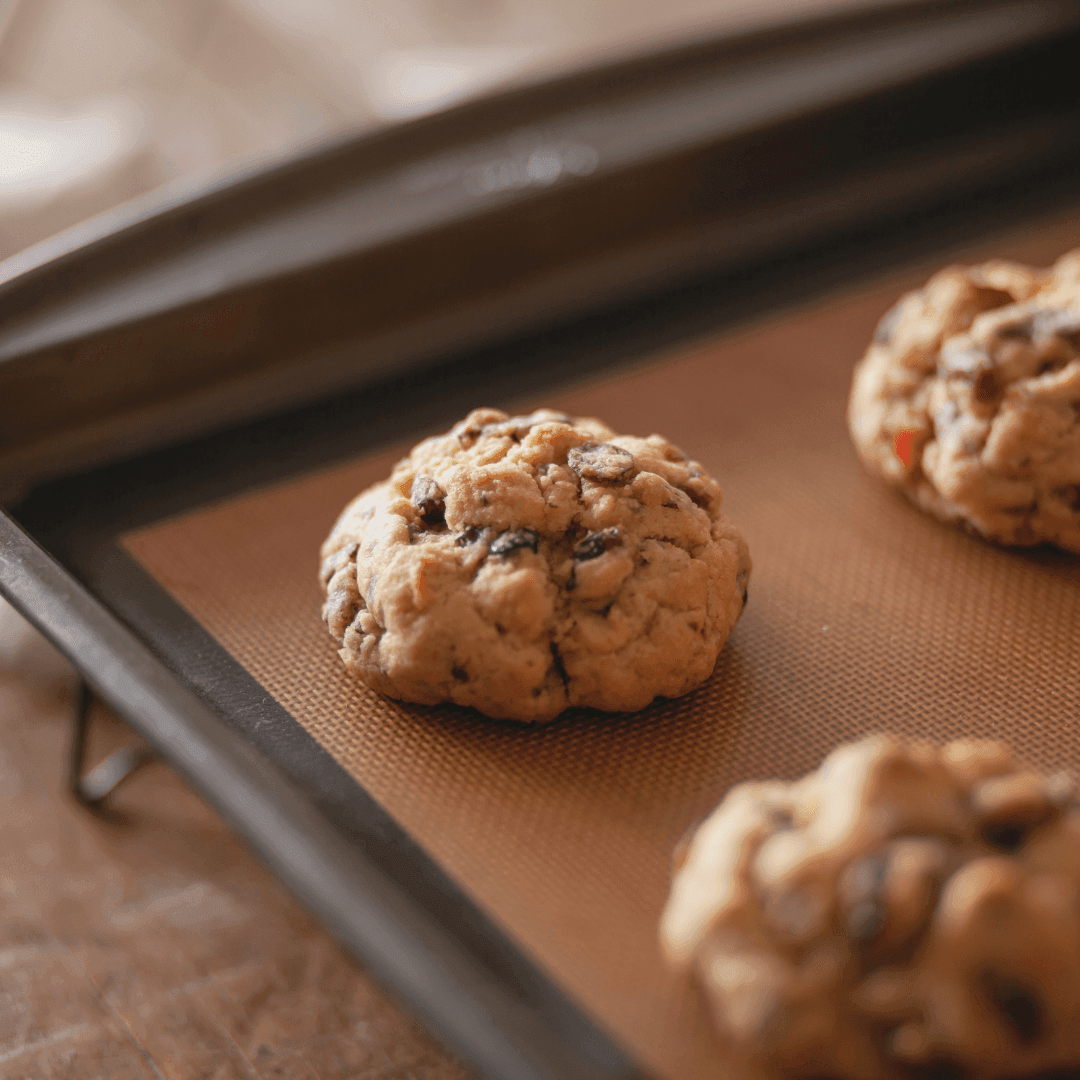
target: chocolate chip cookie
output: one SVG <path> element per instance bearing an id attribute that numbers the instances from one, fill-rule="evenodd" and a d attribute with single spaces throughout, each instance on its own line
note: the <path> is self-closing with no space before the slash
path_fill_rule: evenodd
<path id="1" fill-rule="evenodd" d="M 550 721 L 570 705 L 625 712 L 640 709 L 657 697 L 678 697 L 706 680 L 746 601 L 751 564 L 744 538 L 720 512 L 721 490 L 703 470 L 663 437 L 619 436 L 601 423 L 542 409 L 524 417 L 478 408 L 445 435 L 423 441 L 382 481 L 361 494 L 345 509 L 322 548 L 323 616 L 349 670 L 374 689 L 407 702 L 472 706 L 491 717 L 533 722 Z"/>
<path id="2" fill-rule="evenodd" d="M 1020 767 L 1001 743 L 958 741 L 936 749 L 875 737 L 834 750 L 817 771 L 796 782 L 746 783 L 735 788 L 692 837 L 660 925 L 663 945 L 672 964 L 698 979 L 736 1076 L 898 1080 L 927 1076 L 983 1080 L 1069 1074 L 1080 1068 L 1080 810 L 1068 775 L 1042 776 Z"/>
<path id="3" fill-rule="evenodd" d="M 1073 252 L 1045 272 L 1001 260 L 972 267 L 952 267 L 934 275 L 923 289 L 905 296 L 882 320 L 871 346 L 855 372 L 848 413 L 850 431 L 862 460 L 873 470 L 941 520 L 963 523 L 988 539 L 1011 545 L 1053 544 L 1080 554 L 1080 252 Z"/>

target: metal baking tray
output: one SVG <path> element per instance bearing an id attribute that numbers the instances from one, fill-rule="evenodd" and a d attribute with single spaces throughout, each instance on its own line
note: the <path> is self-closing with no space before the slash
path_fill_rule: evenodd
<path id="1" fill-rule="evenodd" d="M 849 367 L 889 299 L 959 252 L 1046 258 L 1079 240 L 1074 216 L 1080 162 L 1079 11 L 1072 3 L 889 3 L 684 46 L 511 90 L 361 138 L 346 140 L 194 193 L 175 193 L 113 212 L 0 266 L 0 591 L 69 656 L 94 687 L 216 806 L 311 909 L 478 1074 L 499 1078 L 723 1075 L 693 1003 L 643 973 L 656 890 L 674 835 L 743 774 L 804 769 L 828 742 L 876 725 L 937 733 L 1011 723 L 981 701 L 1006 638 L 964 638 L 972 597 L 1000 589 L 1050 656 L 1076 645 L 1067 629 L 1080 597 L 1075 561 L 1046 552 L 1015 557 L 927 521 L 862 478 L 847 450 L 841 415 Z M 358 742 L 320 731 L 304 708 L 304 657 L 333 658 L 329 638 L 309 635 L 315 590 L 295 631 L 253 584 L 251 569 L 305 550 L 303 536 L 417 437 L 446 426 L 474 405 L 543 401 L 665 431 L 717 473 L 734 519 L 747 521 L 759 590 L 703 692 L 627 719 L 574 714 L 539 736 L 452 713 L 355 701 L 328 675 L 330 718 L 357 716 Z M 419 765 L 434 746 L 482 758 L 528 784 L 564 769 L 541 809 L 554 837 L 518 875 L 520 849 L 497 845 L 536 822 L 511 798 L 477 828 L 461 824 L 436 837 Z M 550 891 L 548 914 L 527 908 L 529 887 L 596 865 L 595 896 L 565 906 L 567 890 Z M 616 832 L 656 885 L 648 898 L 606 871 Z M 873 583 L 913 564 L 901 541 L 921 543 L 936 571 L 885 595 Z M 1068 688 L 1043 701 L 1038 673 L 1019 666 L 1016 684 L 1052 719 L 1075 705 Z M 954 638 L 982 682 L 950 682 Z M 1066 739 L 1028 742 L 1035 757 L 1075 751 Z M 581 796 L 602 773 L 610 784 L 603 807 Z M 877 679 L 882 654 L 860 651 L 865 640 L 885 648 L 892 679 Z M 944 623 L 921 614 L 940 592 Z M 626 936 L 589 936 L 606 918 Z M 639 1019 L 661 999 L 655 1032 Z M 1041 630 L 1031 618 L 1040 604 L 1054 616 Z M 216 567 L 223 587 L 199 590 Z M 449 779 L 451 802 L 467 784 Z"/>

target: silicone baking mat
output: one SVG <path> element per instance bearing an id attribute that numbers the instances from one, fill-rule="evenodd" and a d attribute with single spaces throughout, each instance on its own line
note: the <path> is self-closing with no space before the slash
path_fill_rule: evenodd
<path id="1" fill-rule="evenodd" d="M 972 733 L 1008 738 L 1041 767 L 1080 766 L 1080 559 L 1060 553 L 1005 551 L 931 520 L 860 472 L 845 430 L 844 411 L 850 373 L 881 315 L 902 291 L 920 283 L 935 267 L 926 265 L 656 358 L 649 364 L 516 406 L 547 404 L 575 413 L 600 415 L 620 432 L 666 434 L 706 466 L 725 490 L 725 509 L 746 535 L 755 561 L 747 608 L 708 683 L 695 694 L 626 716 L 574 711 L 545 729 L 499 724 L 458 709 L 404 706 L 373 694 L 347 676 L 319 616 L 318 548 L 341 506 L 363 487 L 386 474 L 403 447 L 250 492 L 125 536 L 124 546 L 566 989 L 653 1071 L 672 1080 L 723 1073 L 695 1000 L 665 974 L 654 931 L 667 889 L 671 851 L 680 836 L 736 782 L 750 777 L 793 776 L 813 767 L 835 743 L 878 729 L 939 740 Z M 1080 216 L 959 254 L 970 261 L 1000 253 L 1044 265 L 1080 240 Z"/>

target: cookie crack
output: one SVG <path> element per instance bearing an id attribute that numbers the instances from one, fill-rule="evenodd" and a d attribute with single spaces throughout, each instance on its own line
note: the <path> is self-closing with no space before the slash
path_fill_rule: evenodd
<path id="1" fill-rule="evenodd" d="M 557 642 L 553 641 L 549 645 L 553 661 L 553 669 L 558 675 L 563 684 L 564 690 L 568 691 L 570 679 L 565 667 Z"/>

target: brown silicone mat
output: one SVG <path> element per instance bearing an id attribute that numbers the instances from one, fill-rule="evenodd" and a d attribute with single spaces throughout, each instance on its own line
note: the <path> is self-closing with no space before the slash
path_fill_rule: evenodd
<path id="1" fill-rule="evenodd" d="M 721 481 L 727 511 L 745 532 L 755 561 L 748 606 L 707 685 L 689 697 L 624 717 L 580 712 L 540 730 L 497 724 L 457 710 L 408 707 L 377 697 L 345 675 L 319 617 L 317 550 L 342 504 L 385 473 L 402 448 L 259 490 L 125 536 L 125 547 L 564 987 L 656 1073 L 675 1079 L 723 1074 L 695 1005 L 664 974 L 655 937 L 674 842 L 735 782 L 750 777 L 791 776 L 811 768 L 833 744 L 878 728 L 936 740 L 972 733 L 1008 737 L 1037 765 L 1080 765 L 1080 560 L 1060 553 L 1003 551 L 929 519 L 861 473 L 847 439 L 843 414 L 850 373 L 878 319 L 901 291 L 920 283 L 935 266 L 929 264 L 707 342 L 680 349 L 626 373 L 545 398 L 558 409 L 601 416 L 622 432 L 667 434 Z M 960 255 L 972 260 L 999 253 L 1042 264 L 1080 241 L 1080 217 L 1072 217 Z"/>

